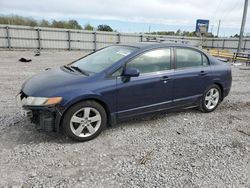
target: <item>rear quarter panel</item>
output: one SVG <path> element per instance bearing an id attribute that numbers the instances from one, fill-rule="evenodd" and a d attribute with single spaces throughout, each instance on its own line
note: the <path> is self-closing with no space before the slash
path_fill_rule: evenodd
<path id="1" fill-rule="evenodd" d="M 228 95 L 231 88 L 232 82 L 232 74 L 231 67 L 230 63 L 226 63 L 215 59 L 213 59 L 212 67 L 213 73 L 213 82 L 220 85 L 222 87 L 223 97 L 223 98 L 227 96 Z"/>

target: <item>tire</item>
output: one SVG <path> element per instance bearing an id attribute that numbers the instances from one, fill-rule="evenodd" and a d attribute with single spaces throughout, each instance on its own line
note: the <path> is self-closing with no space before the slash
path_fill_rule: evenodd
<path id="1" fill-rule="evenodd" d="M 222 93 L 220 87 L 217 85 L 214 84 L 212 85 L 206 89 L 204 93 L 200 102 L 199 110 L 205 113 L 208 113 L 214 111 L 218 106 L 221 101 L 222 97 Z M 212 92 L 212 96 L 211 94 Z M 209 105 L 210 104 L 212 105 Z"/>
<path id="2" fill-rule="evenodd" d="M 62 125 L 64 133 L 70 138 L 76 141 L 83 142 L 83 141 L 87 141 L 93 139 L 99 135 L 106 127 L 107 123 L 107 115 L 105 109 L 98 103 L 94 101 L 86 101 L 80 102 L 70 107 L 66 112 L 63 118 Z"/>

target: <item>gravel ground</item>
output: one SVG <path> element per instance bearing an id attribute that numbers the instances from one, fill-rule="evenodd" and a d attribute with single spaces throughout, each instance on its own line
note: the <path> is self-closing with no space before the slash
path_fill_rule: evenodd
<path id="1" fill-rule="evenodd" d="M 24 80 L 36 73 L 48 67 L 56 67 L 83 56 L 84 52 L 42 52 L 41 56 L 35 57 L 33 51 L 0 51 L 0 165 L 0 186 L 35 187 L 250 187 L 250 74 L 250 70 L 239 70 L 240 66 L 233 67 L 233 86 L 230 94 L 221 104 L 215 112 L 205 114 L 195 110 L 190 110 L 172 113 L 163 113 L 140 119 L 127 121 L 105 131 L 97 138 L 91 141 L 83 143 L 75 143 L 69 140 L 62 135 L 55 133 L 46 133 L 38 130 L 20 115 L 20 110 L 15 104 L 15 96 Z M 28 63 L 17 62 L 20 57 L 32 58 L 32 62 Z"/>

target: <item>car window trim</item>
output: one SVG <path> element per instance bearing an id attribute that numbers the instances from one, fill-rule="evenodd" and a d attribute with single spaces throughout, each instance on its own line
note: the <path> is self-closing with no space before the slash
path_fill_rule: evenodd
<path id="1" fill-rule="evenodd" d="M 169 69 L 169 70 L 158 71 L 147 73 L 140 74 L 139 78 L 141 76 L 142 77 L 152 75 L 160 75 L 168 73 L 173 72 L 173 69 Z"/>
<path id="2" fill-rule="evenodd" d="M 132 61 L 139 56 L 144 54 L 145 53 L 156 50 L 163 49 L 170 49 L 170 69 L 166 70 L 158 71 L 147 73 L 143 73 L 138 76 L 142 76 L 146 74 L 159 73 L 173 70 L 174 69 L 173 66 L 173 47 L 169 46 L 171 47 L 159 47 L 151 49 L 148 49 L 143 51 L 130 59 L 121 66 L 114 71 L 106 77 L 109 78 L 117 78 L 122 76 L 112 76 L 112 74 L 113 74 L 121 68 L 126 68 L 126 65 L 130 62 Z"/>
<path id="3" fill-rule="evenodd" d="M 210 63 L 209 59 L 206 54 L 202 52 L 202 61 L 203 61 L 203 57 L 205 57 L 207 60 L 209 66 L 210 64 Z M 203 62 L 203 63 L 204 63 L 205 62 Z"/>

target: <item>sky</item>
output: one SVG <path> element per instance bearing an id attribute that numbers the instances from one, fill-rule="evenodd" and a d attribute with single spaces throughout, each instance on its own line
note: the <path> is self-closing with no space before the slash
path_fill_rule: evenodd
<path id="1" fill-rule="evenodd" d="M 63 20 L 75 19 L 82 25 L 89 23 L 95 27 L 100 24 L 108 24 L 114 29 L 120 32 L 132 32 L 165 31 L 175 31 L 178 29 L 189 31 L 194 31 L 195 29 L 196 19 L 206 19 L 210 20 L 209 31 L 215 34 L 217 33 L 218 23 L 221 19 L 221 26 L 219 36 L 229 36 L 240 32 L 240 28 L 244 4 L 244 0 L 159 0 L 32 0 L 0 0 L 0 14 L 5 15 L 13 14 L 40 19 L 46 19 L 50 21 L 54 19 Z M 248 15 L 246 23 L 245 33 L 250 33 L 250 18 Z"/>

